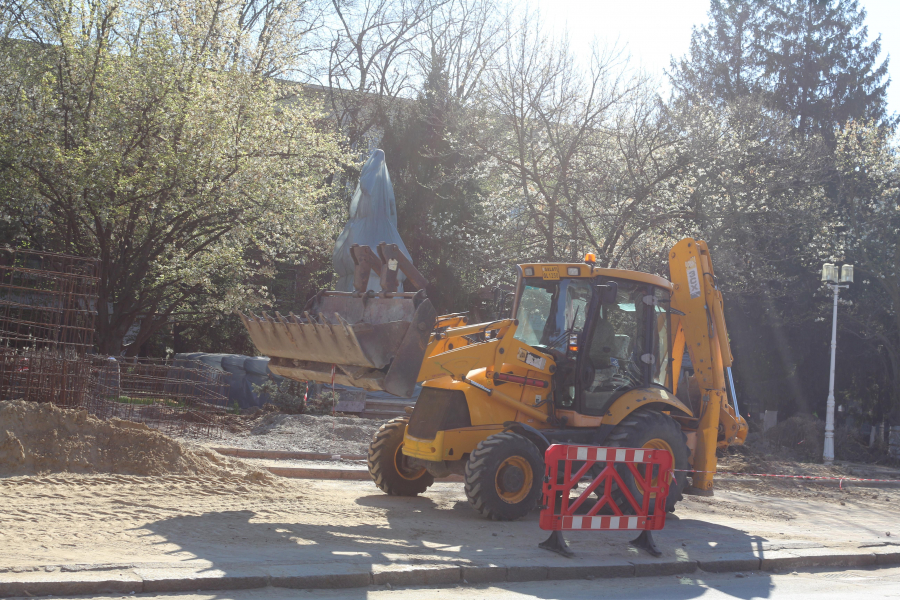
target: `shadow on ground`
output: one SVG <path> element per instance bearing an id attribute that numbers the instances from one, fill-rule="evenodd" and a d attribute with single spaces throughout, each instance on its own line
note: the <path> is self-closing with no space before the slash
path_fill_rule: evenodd
<path id="1" fill-rule="evenodd" d="M 237 510 L 210 512 L 197 516 L 182 516 L 148 523 L 141 528 L 143 534 L 161 537 L 156 543 L 174 544 L 199 559 L 210 561 L 215 569 L 226 571 L 253 566 L 295 565 L 331 573 L 342 569 L 367 570 L 392 565 L 468 565 L 575 566 L 603 561 L 627 561 L 646 566 L 658 560 L 671 563 L 672 559 L 694 561 L 722 554 L 762 552 L 766 540 L 732 528 L 692 519 L 680 519 L 670 515 L 666 529 L 655 533 L 656 541 L 665 554 L 657 560 L 630 547 L 627 542 L 636 536 L 636 532 L 566 532 L 566 537 L 577 558 L 567 559 L 537 547 L 548 535 L 538 527 L 538 511 L 519 522 L 506 523 L 483 520 L 466 502 L 443 497 L 439 503 L 427 496 L 409 498 L 388 496 L 359 489 L 363 493 L 354 500 L 355 510 L 340 509 L 323 514 L 298 513 L 298 519 L 285 519 L 282 513 L 274 520 L 263 511 Z M 743 586 L 736 598 L 768 598 L 772 587 L 767 573 L 756 573 L 753 586 Z M 705 589 L 694 585 L 683 585 L 678 576 L 672 575 L 666 598 L 691 598 L 703 596 Z M 367 590 L 361 587 L 346 597 L 366 598 Z M 602 579 L 597 580 L 598 591 L 603 589 Z M 697 574 L 681 575 L 692 580 Z"/>

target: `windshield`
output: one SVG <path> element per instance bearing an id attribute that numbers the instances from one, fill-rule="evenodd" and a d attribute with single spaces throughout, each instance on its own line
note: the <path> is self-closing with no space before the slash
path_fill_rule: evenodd
<path id="1" fill-rule="evenodd" d="M 644 386 L 644 382 L 666 385 L 669 350 L 669 319 L 665 309 L 658 301 L 668 299 L 668 292 L 653 285 L 618 279 L 618 291 L 615 303 L 602 305 L 593 324 L 586 355 L 583 359 L 588 381 L 584 381 L 584 406 L 587 411 L 598 412 L 605 410 L 608 401 L 619 393 L 630 388 Z"/>
<path id="2" fill-rule="evenodd" d="M 527 278 L 523 289 L 516 314 L 519 324 L 514 337 L 530 346 L 552 348 L 565 353 L 570 343 L 583 329 L 591 296 L 591 285 L 589 280 L 579 279 L 545 280 L 538 278 Z"/>
<path id="3" fill-rule="evenodd" d="M 536 278 L 525 278 L 515 315 L 519 322 L 514 338 L 538 349 L 559 351 L 563 356 L 556 355 L 558 384 L 555 403 L 562 408 L 572 407 L 578 400 L 585 414 L 604 414 L 610 403 L 628 389 L 656 384 L 666 386 L 670 351 L 669 316 L 665 308 L 669 295 L 668 291 L 650 284 L 622 279 L 571 279 L 547 280 Z M 614 302 L 595 304 L 595 314 L 590 314 L 592 293 L 595 285 L 604 285 L 614 281 L 618 288 Z"/>

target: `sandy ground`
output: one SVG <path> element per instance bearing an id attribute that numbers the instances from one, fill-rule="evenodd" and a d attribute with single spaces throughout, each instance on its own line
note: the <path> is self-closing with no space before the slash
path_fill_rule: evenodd
<path id="1" fill-rule="evenodd" d="M 233 565 L 251 563 L 282 564 L 483 564 L 492 562 L 565 560 L 536 547 L 548 534 L 538 529 L 538 511 L 515 523 L 485 521 L 468 504 L 461 483 L 437 483 L 420 498 L 386 497 L 371 482 L 284 479 L 260 473 L 268 461 L 221 460 L 206 450 L 195 450 L 142 428 L 91 420 L 84 415 L 53 427 L 24 407 L 5 407 L 3 460 L 12 470 L 0 474 L 0 571 L 72 568 L 80 564 Z M 683 559 L 708 553 L 821 546 L 885 545 L 900 542 L 900 490 L 828 486 L 810 481 L 754 480 L 753 476 L 733 477 L 719 483 L 715 498 L 687 497 L 656 538 L 661 547 Z M 236 434 L 228 445 L 273 449 L 363 453 L 379 423 L 354 418 L 266 415 L 246 434 Z M 579 557 L 632 559 L 637 551 L 626 546 L 632 532 L 570 532 L 565 535 Z M 723 469 L 752 474 L 760 469 L 852 471 L 851 467 L 802 466 L 730 457 L 723 459 Z M 333 466 L 331 462 L 285 461 L 282 466 Z M 153 471 L 134 471 L 134 465 L 149 460 Z M 360 464 L 342 460 L 342 468 L 365 468 Z M 75 464 L 82 473 L 61 472 Z M 225 445 L 222 440 L 208 440 L 209 445 Z"/>
<path id="2" fill-rule="evenodd" d="M 519 522 L 497 523 L 484 520 L 467 504 L 461 483 L 437 483 L 418 499 L 383 496 L 370 481 L 279 480 L 275 483 L 250 483 L 245 480 L 181 476 L 141 477 L 114 475 L 57 475 L 45 477 L 12 477 L 0 480 L 0 496 L 4 505 L 0 518 L 0 570 L 48 568 L 81 563 L 191 563 L 199 560 L 218 565 L 252 562 L 275 563 L 328 563 L 335 561 L 372 564 L 423 563 L 478 564 L 517 557 L 526 560 L 546 560 L 549 553 L 536 547 L 547 535 L 537 527 L 538 512 Z M 841 501 L 765 496 L 749 491 L 720 489 L 715 498 L 688 497 L 656 538 L 662 547 L 688 557 L 711 551 L 744 551 L 770 544 L 835 546 L 897 542 L 899 515 L 896 491 L 891 499 L 844 492 Z M 572 532 L 566 534 L 575 552 L 607 558 L 630 557 L 626 541 L 635 536 L 628 532 Z"/>
<path id="3" fill-rule="evenodd" d="M 270 467 L 286 467 L 295 468 L 318 469 L 356 470 L 368 473 L 365 460 L 348 459 L 328 460 L 278 459 L 241 458 L 242 461 L 255 468 L 260 469 Z"/>

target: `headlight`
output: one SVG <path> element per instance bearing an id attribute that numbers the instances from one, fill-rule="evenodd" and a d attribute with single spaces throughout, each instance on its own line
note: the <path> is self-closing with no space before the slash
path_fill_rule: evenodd
<path id="1" fill-rule="evenodd" d="M 532 267 L 528 267 L 524 269 L 524 272 L 525 276 L 530 277 L 534 275 L 534 270 Z"/>
<path id="2" fill-rule="evenodd" d="M 570 276 L 576 276 L 580 275 L 580 268 L 578 267 L 568 267 L 567 270 L 567 274 Z"/>

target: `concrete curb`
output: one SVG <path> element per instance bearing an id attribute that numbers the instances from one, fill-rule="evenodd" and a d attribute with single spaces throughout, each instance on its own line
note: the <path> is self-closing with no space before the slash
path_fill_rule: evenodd
<path id="1" fill-rule="evenodd" d="M 64 596 L 114 593 L 122 594 L 151 592 L 160 593 L 247 589 L 271 586 L 298 589 L 358 588 L 373 585 L 409 586 L 451 584 L 467 584 L 623 577 L 670 576 L 696 572 L 770 571 L 812 567 L 900 566 L 900 547 L 880 547 L 876 548 L 818 548 L 781 550 L 759 553 L 747 552 L 729 553 L 697 559 L 678 557 L 655 559 L 641 557 L 634 560 L 581 561 L 576 558 L 569 564 L 524 563 L 516 564 L 455 565 L 447 564 L 416 565 L 402 564 L 366 566 L 340 565 L 241 565 L 225 568 L 186 566 L 134 566 L 118 565 L 113 570 L 107 565 L 80 565 L 78 570 L 29 571 L 0 573 L 0 597 L 49 595 Z"/>

